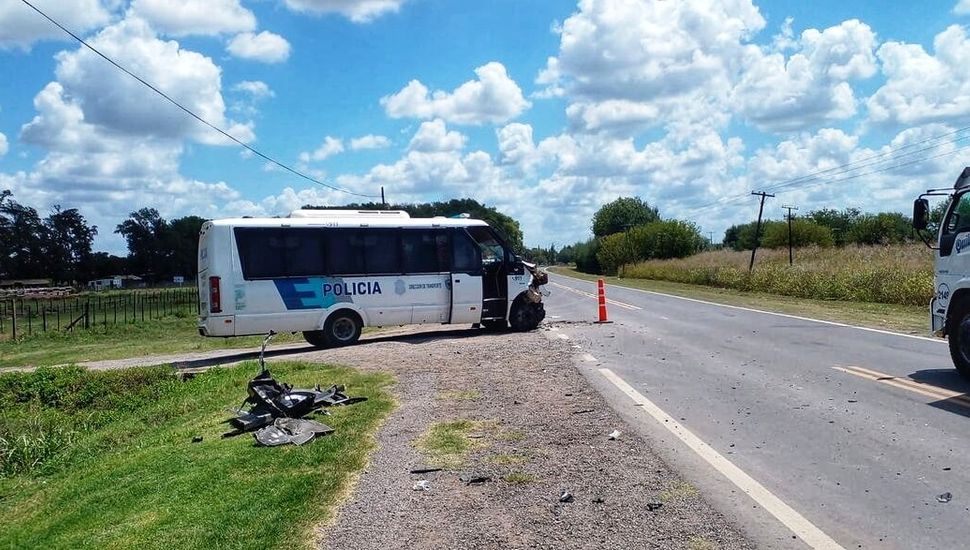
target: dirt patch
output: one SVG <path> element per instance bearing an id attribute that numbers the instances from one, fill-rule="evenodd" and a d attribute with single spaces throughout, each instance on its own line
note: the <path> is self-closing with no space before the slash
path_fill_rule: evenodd
<path id="1" fill-rule="evenodd" d="M 301 354 L 302 358 L 393 372 L 399 380 L 396 390 L 399 407 L 378 433 L 379 448 L 337 518 L 319 531 L 319 547 L 378 548 L 745 548 L 754 546 L 661 461 L 619 418 L 576 369 L 568 343 L 549 340 L 539 333 L 488 334 L 483 331 L 423 328 L 404 333 L 374 337 L 355 347 Z M 443 461 L 424 445 L 436 427 L 463 427 L 447 435 L 474 441 L 465 447 L 459 439 L 441 441 L 464 449 L 460 462 Z M 411 475 L 412 469 L 445 467 L 439 471 Z M 416 483 L 427 479 L 430 490 L 415 490 Z M 617 441 L 607 437 L 615 428 L 624 433 Z"/>

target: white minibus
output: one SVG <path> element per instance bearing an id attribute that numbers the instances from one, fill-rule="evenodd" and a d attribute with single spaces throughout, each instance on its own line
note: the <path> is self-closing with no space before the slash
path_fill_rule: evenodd
<path id="1" fill-rule="evenodd" d="M 533 330 L 545 316 L 539 286 L 548 281 L 545 274 L 513 253 L 501 237 L 486 222 L 467 218 L 412 218 L 402 211 L 297 210 L 285 218 L 242 218 L 208 221 L 201 228 L 198 255 L 198 282 L 200 301 L 199 334 L 221 337 L 300 331 L 311 345 L 322 347 L 348 345 L 357 341 L 363 327 L 429 323 L 471 324 L 493 329 L 511 327 L 516 330 Z"/>

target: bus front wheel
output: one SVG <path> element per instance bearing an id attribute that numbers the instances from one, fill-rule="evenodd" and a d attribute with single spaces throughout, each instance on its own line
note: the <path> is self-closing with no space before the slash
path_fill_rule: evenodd
<path id="1" fill-rule="evenodd" d="M 964 306 L 958 311 L 953 320 L 955 324 L 950 331 L 948 338 L 949 350 L 954 364 L 959 373 L 965 378 L 970 379 L 970 307 Z"/>
<path id="2" fill-rule="evenodd" d="M 330 347 L 346 346 L 357 342 L 361 334 L 363 324 L 360 318 L 355 312 L 349 310 L 337 311 L 329 317 L 324 325 L 323 333 Z"/>
<path id="3" fill-rule="evenodd" d="M 509 316 L 509 323 L 514 331 L 530 331 L 536 328 L 544 316 L 541 308 L 541 304 L 528 303 L 524 300 L 515 300 Z"/>

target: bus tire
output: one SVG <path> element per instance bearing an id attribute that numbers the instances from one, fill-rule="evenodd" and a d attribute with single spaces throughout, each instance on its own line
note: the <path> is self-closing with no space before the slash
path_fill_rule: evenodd
<path id="1" fill-rule="evenodd" d="M 953 324 L 948 336 L 949 351 L 954 365 L 960 374 L 965 378 L 970 379 L 970 305 L 965 304 L 956 312 L 952 320 Z"/>
<path id="2" fill-rule="evenodd" d="M 528 303 L 523 300 L 516 300 L 511 308 L 509 322 L 514 331 L 522 332 L 534 330 L 538 325 L 542 317 L 536 304 Z"/>
<path id="3" fill-rule="evenodd" d="M 338 347 L 351 345 L 357 342 L 361 334 L 363 326 L 362 320 L 357 313 L 351 310 L 339 310 L 328 317 L 324 325 L 323 333 L 330 347 Z"/>
<path id="4" fill-rule="evenodd" d="M 303 331 L 302 333 L 305 340 L 311 345 L 318 348 L 324 348 L 328 347 L 328 342 L 324 335 L 324 332 L 320 330 L 316 330 L 312 331 Z"/>

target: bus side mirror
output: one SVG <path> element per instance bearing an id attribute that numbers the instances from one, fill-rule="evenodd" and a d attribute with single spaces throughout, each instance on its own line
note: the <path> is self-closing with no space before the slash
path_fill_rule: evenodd
<path id="1" fill-rule="evenodd" d="M 929 217 L 929 207 L 928 200 L 924 198 L 919 198 L 914 201 L 912 224 L 915 229 L 919 231 L 924 230 L 928 227 Z"/>

